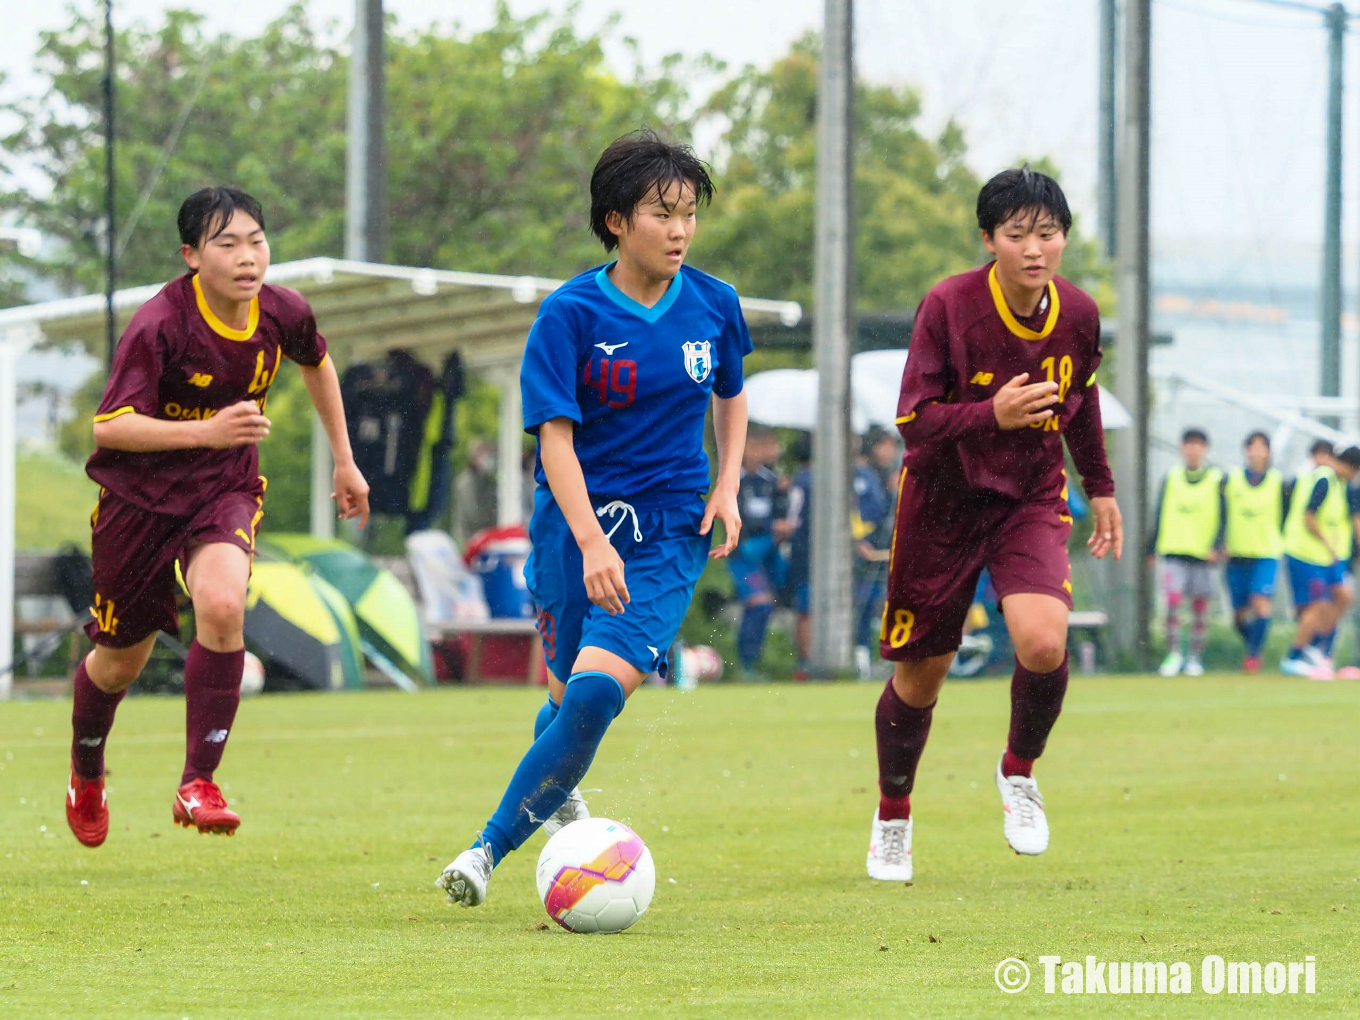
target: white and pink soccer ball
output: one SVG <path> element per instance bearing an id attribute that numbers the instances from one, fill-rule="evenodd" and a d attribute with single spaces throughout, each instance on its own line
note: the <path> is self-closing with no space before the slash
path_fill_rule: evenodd
<path id="1" fill-rule="evenodd" d="M 566 930 L 578 933 L 620 933 L 636 923 L 649 907 L 655 890 L 655 868 L 650 852 L 639 836 L 624 824 L 603 818 L 588 818 L 568 824 L 549 839 L 540 856 L 537 868 L 537 888 L 549 916 Z"/>

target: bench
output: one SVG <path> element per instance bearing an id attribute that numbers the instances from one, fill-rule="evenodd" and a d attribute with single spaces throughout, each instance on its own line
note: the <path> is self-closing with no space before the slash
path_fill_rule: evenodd
<path id="1" fill-rule="evenodd" d="M 493 683 L 536 684 L 546 683 L 546 666 L 543 655 L 541 638 L 534 620 L 525 618 L 495 618 L 483 620 L 435 623 L 426 617 L 424 621 L 427 637 L 437 652 L 441 645 L 456 644 L 461 652 L 463 682 L 473 684 Z M 409 559 L 404 556 L 374 556 L 373 561 L 393 573 L 424 612 L 419 585 Z"/>
<path id="2" fill-rule="evenodd" d="M 1069 616 L 1068 623 L 1069 635 L 1080 636 L 1077 646 L 1079 671 L 1084 674 L 1095 673 L 1098 653 L 1101 645 L 1102 632 L 1109 622 L 1109 615 L 1101 610 L 1072 611 Z"/>

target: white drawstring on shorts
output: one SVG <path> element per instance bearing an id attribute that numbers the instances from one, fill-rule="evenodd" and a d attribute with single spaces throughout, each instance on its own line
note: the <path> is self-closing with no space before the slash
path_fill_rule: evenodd
<path id="1" fill-rule="evenodd" d="M 641 532 L 637 513 L 633 505 L 621 500 L 615 500 L 595 510 L 598 518 L 608 516 L 612 521 L 617 516 L 618 520 L 614 521 L 613 526 L 606 534 L 607 539 L 612 539 L 613 535 L 631 513 L 633 522 L 634 540 L 638 542 L 643 541 L 643 536 Z"/>

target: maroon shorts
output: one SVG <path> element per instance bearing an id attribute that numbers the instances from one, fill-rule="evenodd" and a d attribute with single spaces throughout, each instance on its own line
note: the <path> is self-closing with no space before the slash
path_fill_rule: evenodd
<path id="1" fill-rule="evenodd" d="M 963 626 L 983 567 L 988 569 L 999 599 L 1013 594 L 1036 593 L 1054 596 L 1072 608 L 1068 542 L 1072 520 L 1064 498 L 1020 503 L 993 497 L 970 497 L 936 490 L 929 481 L 907 473 L 903 479 L 894 530 L 887 595 L 881 631 L 881 655 L 888 660 L 913 661 L 953 652 L 960 646 Z"/>
<path id="2" fill-rule="evenodd" d="M 253 554 L 255 537 L 263 512 L 263 493 L 231 492 L 212 500 L 191 517 L 152 513 L 103 489 L 92 517 L 93 619 L 84 629 L 94 643 L 113 648 L 131 647 L 157 631 L 179 635 L 175 562 L 186 572 L 190 553 L 201 544 L 231 543 Z"/>

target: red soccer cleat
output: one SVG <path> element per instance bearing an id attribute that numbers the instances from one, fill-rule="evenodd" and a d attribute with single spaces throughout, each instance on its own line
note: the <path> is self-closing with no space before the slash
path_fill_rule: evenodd
<path id="1" fill-rule="evenodd" d="M 105 841 L 109 827 L 109 816 L 104 777 L 94 780 L 86 780 L 78 776 L 73 769 L 69 778 L 66 802 L 66 813 L 68 824 L 76 838 L 85 846 L 98 847 Z"/>
<path id="2" fill-rule="evenodd" d="M 179 787 L 173 809 L 174 822 L 187 828 L 196 826 L 200 833 L 221 833 L 231 836 L 241 822 L 239 815 L 229 809 L 219 787 L 212 781 L 196 779 Z"/>
<path id="3" fill-rule="evenodd" d="M 1244 673 L 1251 675 L 1255 675 L 1260 672 L 1262 663 L 1259 656 L 1249 656 L 1244 657 L 1242 668 Z"/>

